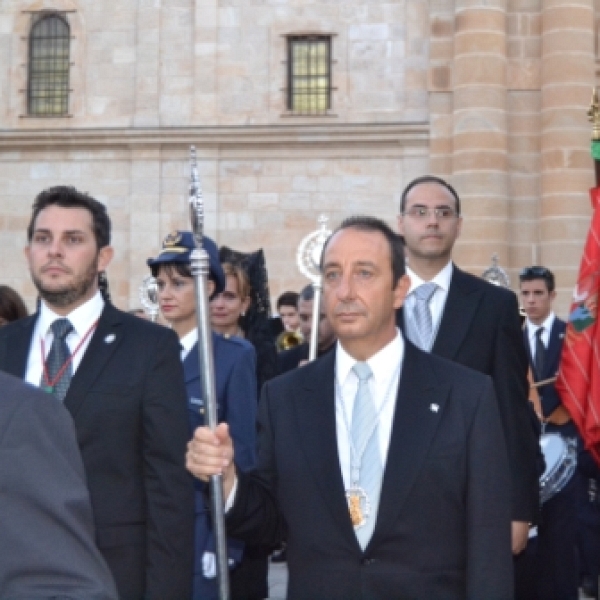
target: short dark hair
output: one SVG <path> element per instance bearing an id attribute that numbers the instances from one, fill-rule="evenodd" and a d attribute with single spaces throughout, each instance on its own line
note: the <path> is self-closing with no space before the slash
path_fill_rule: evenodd
<path id="1" fill-rule="evenodd" d="M 156 278 L 162 268 L 169 277 L 171 277 L 176 274 L 182 277 L 192 278 L 191 263 L 169 262 L 164 262 L 150 265 L 150 269 L 152 276 Z"/>
<path id="2" fill-rule="evenodd" d="M 0 317 L 4 319 L 7 322 L 12 322 L 24 317 L 28 316 L 28 312 L 24 302 L 19 294 L 12 288 L 6 285 L 0 285 Z"/>
<path id="3" fill-rule="evenodd" d="M 411 190 L 418 185 L 430 183 L 436 184 L 446 189 L 454 197 L 456 204 L 456 211 L 457 215 L 460 215 L 460 199 L 457 192 L 451 185 L 441 178 L 431 175 L 427 175 L 425 176 L 419 177 L 411 181 L 405 188 L 401 195 L 400 208 L 400 212 L 402 215 L 406 208 L 407 197 Z"/>
<path id="4" fill-rule="evenodd" d="M 91 213 L 93 221 L 93 229 L 98 248 L 99 249 L 110 245 L 111 231 L 111 223 L 105 206 L 86 193 L 80 192 L 71 186 L 56 186 L 43 191 L 35 198 L 32 215 L 27 229 L 28 241 L 31 242 L 33 236 L 36 219 L 41 211 L 50 206 L 57 206 L 65 208 L 82 208 L 87 210 Z"/>
<path id="5" fill-rule="evenodd" d="M 301 291 L 298 298 L 299 302 L 301 300 L 306 302 L 311 301 L 314 299 L 314 288 L 313 284 L 307 284 Z"/>
<path id="6" fill-rule="evenodd" d="M 353 229 L 366 232 L 380 232 L 386 239 L 390 248 L 391 263 L 393 280 L 392 283 L 392 289 L 394 289 L 401 277 L 405 275 L 405 259 L 403 242 L 401 237 L 397 234 L 383 221 L 374 217 L 358 215 L 346 218 L 336 230 L 330 236 L 325 243 L 322 251 L 320 267 L 323 268 L 323 261 L 327 247 L 334 235 L 343 230 L 348 229 Z"/>
<path id="7" fill-rule="evenodd" d="M 297 309 L 297 306 L 299 295 L 297 292 L 290 291 L 286 291 L 279 296 L 277 300 L 277 310 L 279 310 L 281 306 L 291 306 Z"/>
<path id="8" fill-rule="evenodd" d="M 519 274 L 519 278 L 520 282 L 537 280 L 539 279 L 545 281 L 548 292 L 553 292 L 555 289 L 555 277 L 552 271 L 542 266 L 530 266 L 522 269 Z"/>

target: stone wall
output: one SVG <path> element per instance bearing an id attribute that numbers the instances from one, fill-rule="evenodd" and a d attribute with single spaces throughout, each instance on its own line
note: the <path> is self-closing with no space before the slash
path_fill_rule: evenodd
<path id="1" fill-rule="evenodd" d="M 273 296 L 306 283 L 295 267 L 295 251 L 301 239 L 316 228 L 318 214 L 328 214 L 332 227 L 348 214 L 369 212 L 394 223 L 400 190 L 413 177 L 430 172 L 449 178 L 463 198 L 465 225 L 454 256 L 461 266 L 479 275 L 497 252 L 515 287 L 519 267 L 539 261 L 556 270 L 559 289 L 558 312 L 566 314 L 590 215 L 587 191 L 593 183 L 586 112 L 592 86 L 598 78 L 598 27 L 600 0 L 401 0 L 397 1 L 333 0 L 128 0 L 3 0 L 0 10 L 0 118 L 0 252 L 7 257 L 1 278 L 24 294 L 31 306 L 35 296 L 23 259 L 24 231 L 33 197 L 44 187 L 67 182 L 88 191 L 108 204 L 115 226 L 116 258 L 109 271 L 114 298 L 122 308 L 137 304 L 137 287 L 145 272 L 145 259 L 154 253 L 169 230 L 186 226 L 190 144 L 197 147 L 207 209 L 207 231 L 220 243 L 245 251 L 265 248 Z M 63 10 L 71 27 L 70 115 L 65 118 L 32 119 L 26 115 L 27 39 L 33 12 L 46 9 Z M 317 118 L 291 115 L 285 105 L 287 34 L 332 34 L 332 109 Z"/>

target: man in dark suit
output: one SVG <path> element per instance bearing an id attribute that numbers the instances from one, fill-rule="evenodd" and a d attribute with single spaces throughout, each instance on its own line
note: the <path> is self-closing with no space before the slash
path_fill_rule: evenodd
<path id="1" fill-rule="evenodd" d="M 305 364 L 309 357 L 310 345 L 308 342 L 311 338 L 312 326 L 312 319 L 314 299 L 314 286 L 311 284 L 304 287 L 299 295 L 298 300 L 298 313 L 300 325 L 300 329 L 303 337 L 307 341 L 295 347 L 278 354 L 279 372 L 281 374 Z M 319 357 L 332 350 L 335 345 L 336 337 L 331 325 L 324 311 L 322 309 L 319 322 L 317 357 Z"/>
<path id="2" fill-rule="evenodd" d="M 519 573 L 527 585 L 527 595 L 522 592 L 521 597 L 530 600 L 576 600 L 579 596 L 579 565 L 577 555 L 579 507 L 586 501 L 586 491 L 582 477 L 576 469 L 565 487 L 543 503 L 538 535 L 526 552 L 534 558 L 526 563 L 530 567 L 526 573 Z M 554 378 L 558 371 L 566 327 L 566 323 L 555 315 L 551 306 L 556 295 L 554 274 L 542 265 L 523 268 L 519 276 L 522 305 L 527 315 L 522 335 L 534 381 L 539 382 Z M 538 387 L 540 417 L 544 424 L 545 433 L 558 434 L 565 439 L 571 438 L 583 446 L 576 428 L 567 410 L 562 403 L 553 382 Z M 555 464 L 551 463 L 547 467 L 554 468 Z"/>
<path id="3" fill-rule="evenodd" d="M 397 312 L 397 323 L 415 343 L 425 350 L 491 376 L 494 386 L 508 451 L 511 474 L 513 537 L 513 551 L 516 555 L 526 546 L 530 522 L 537 521 L 539 501 L 538 475 L 536 463 L 538 448 L 536 435 L 528 405 L 527 359 L 522 342 L 517 300 L 515 294 L 462 271 L 451 261 L 452 248 L 461 231 L 460 200 L 455 190 L 443 180 L 427 175 L 409 183 L 402 194 L 398 223 L 399 233 L 403 236 L 409 267 L 407 271 L 411 282 L 405 305 Z M 415 324 L 419 314 L 419 292 L 428 288 L 431 294 L 422 301 L 431 318 L 432 334 L 424 343 L 419 339 Z"/>
<path id="4" fill-rule="evenodd" d="M 325 245 L 322 261 L 325 309 L 339 339 L 335 352 L 265 384 L 259 408 L 258 469 L 250 475 L 235 468 L 232 444 L 225 425 L 213 432 L 200 427 L 188 447 L 187 466 L 194 475 L 202 478 L 222 472 L 228 511 L 227 524 L 233 534 L 264 542 L 273 542 L 287 532 L 290 599 L 334 600 L 414 598 L 475 599 L 512 598 L 512 567 L 510 543 L 510 496 L 506 450 L 491 381 L 484 375 L 423 352 L 405 340 L 395 326 L 395 311 L 403 302 L 409 283 L 405 275 L 402 243 L 384 222 L 366 216 L 347 219 Z"/>
<path id="5" fill-rule="evenodd" d="M 92 511 L 83 468 L 71 417 L 59 403 L 50 401 L 45 394 L 15 378 L 0 372 L 0 499 L 0 598 L 26 598 L 32 600 L 54 597 L 83 598 L 91 600 L 117 600 L 116 590 L 110 572 L 95 543 Z"/>
<path id="6" fill-rule="evenodd" d="M 177 338 L 172 331 L 120 311 L 102 299 L 98 289 L 98 275 L 107 268 L 113 253 L 110 245 L 110 222 L 104 205 L 70 187 L 60 186 L 44 191 L 36 199 L 28 231 L 28 245 L 25 250 L 31 274 L 42 300 L 37 314 L 10 324 L 0 330 L 0 368 L 48 391 L 48 402 L 63 402 L 73 418 L 93 507 L 97 543 L 116 581 L 120 599 L 158 598 L 189 598 L 191 592 L 193 544 L 193 487 L 182 462 L 189 433 L 185 390 Z"/>

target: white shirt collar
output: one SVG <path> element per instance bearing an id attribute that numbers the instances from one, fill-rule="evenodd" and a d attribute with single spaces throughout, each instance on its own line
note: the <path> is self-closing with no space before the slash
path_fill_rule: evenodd
<path id="1" fill-rule="evenodd" d="M 552 329 L 555 318 L 555 312 L 551 312 L 541 325 L 536 325 L 527 318 L 527 325 L 528 335 L 530 339 L 533 339 L 538 329 L 544 328 L 544 335 L 549 334 Z"/>
<path id="2" fill-rule="evenodd" d="M 438 287 L 447 292 L 448 292 L 450 286 L 453 270 L 453 265 L 452 261 L 449 261 L 444 268 L 439 271 L 430 281 L 436 283 Z M 427 282 L 420 277 L 407 265 L 406 272 L 410 279 L 410 286 L 408 294 L 411 295 L 418 286 Z"/>
<path id="3" fill-rule="evenodd" d="M 191 350 L 198 340 L 198 330 L 194 327 L 189 333 L 182 337 L 179 341 L 182 347 L 182 356 L 185 357 Z"/>
<path id="4" fill-rule="evenodd" d="M 372 371 L 374 380 L 379 383 L 388 379 L 395 370 L 390 368 L 391 365 L 399 365 L 403 359 L 404 351 L 404 341 L 398 329 L 396 329 L 396 336 L 387 345 L 366 361 Z M 340 385 L 344 384 L 353 367 L 358 361 L 347 353 L 338 340 L 336 352 L 336 376 Z"/>
<path id="5" fill-rule="evenodd" d="M 99 319 L 104 307 L 104 301 L 99 290 L 95 295 L 90 299 L 67 315 L 66 316 L 71 323 L 76 334 L 82 339 L 95 322 Z M 42 301 L 40 306 L 39 329 L 41 335 L 47 335 L 50 331 L 51 324 L 56 320 L 63 317 L 57 314 Z"/>

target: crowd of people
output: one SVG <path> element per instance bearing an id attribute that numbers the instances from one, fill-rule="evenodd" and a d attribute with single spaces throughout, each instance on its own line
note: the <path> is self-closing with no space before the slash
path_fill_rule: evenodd
<path id="1" fill-rule="evenodd" d="M 462 225 L 460 197 L 453 187 L 439 177 L 425 176 L 408 183 L 401 196 L 396 232 L 380 219 L 361 215 L 344 220 L 325 243 L 321 259 L 322 291 L 319 314 L 314 320 L 315 285 L 281 294 L 272 316 L 264 252 L 242 253 L 203 238 L 210 265 L 207 286 L 219 427 L 208 429 L 199 358 L 198 318 L 190 255 L 196 245 L 191 231 L 172 231 L 146 265 L 157 283 L 160 326 L 112 306 L 106 276 L 112 257 L 110 218 L 103 204 L 67 185 L 44 190 L 35 200 L 27 234 L 26 258 L 40 300 L 31 316 L 17 292 L 0 285 L 0 456 L 4 510 L 0 511 L 0 598 L 38 598 L 211 600 L 218 598 L 216 546 L 206 483 L 212 475 L 222 475 L 227 529 L 227 553 L 232 599 L 268 598 L 268 560 L 274 549 L 289 566 L 289 599 L 462 599 L 577 600 L 580 588 L 597 598 L 600 563 L 600 473 L 554 387 L 566 326 L 551 308 L 556 295 L 554 273 L 542 266 L 528 266 L 519 273 L 519 294 L 461 270 L 451 259 Z M 313 322 L 318 322 L 316 360 L 308 361 Z"/>

